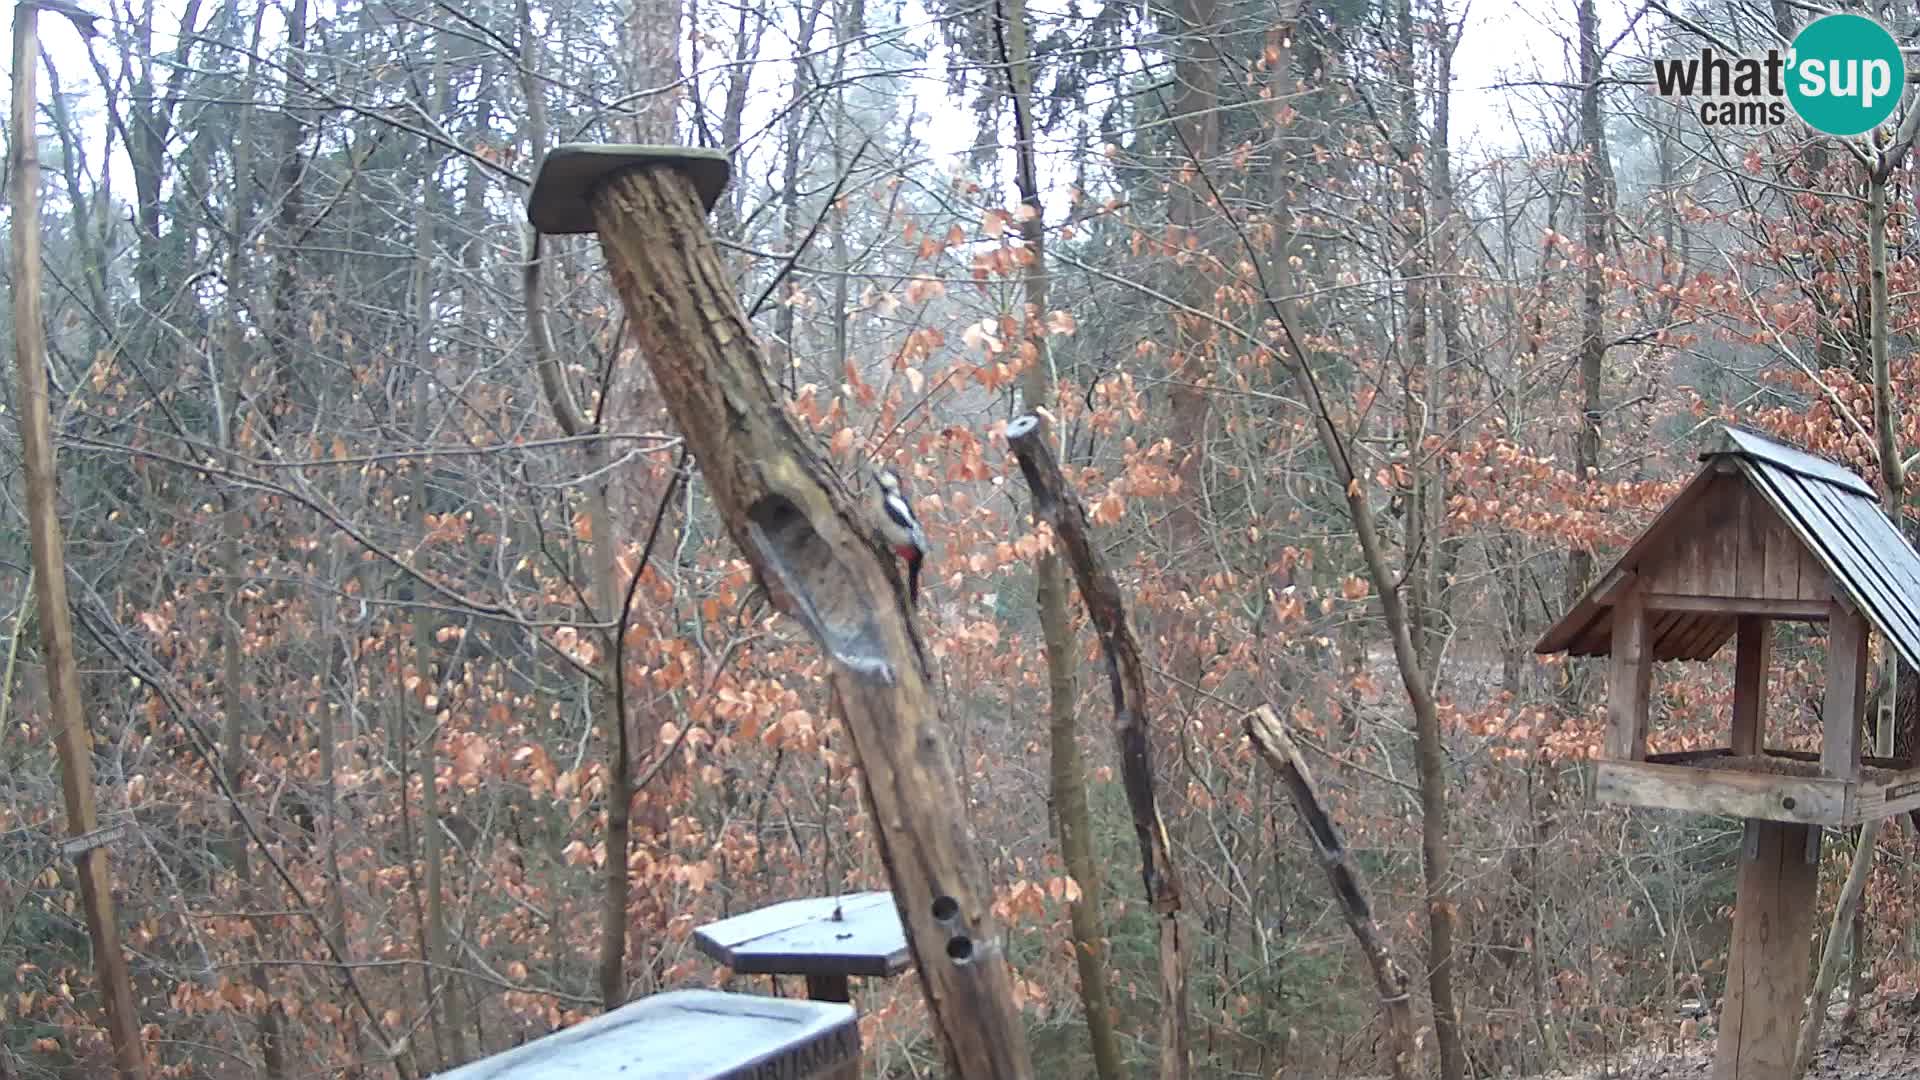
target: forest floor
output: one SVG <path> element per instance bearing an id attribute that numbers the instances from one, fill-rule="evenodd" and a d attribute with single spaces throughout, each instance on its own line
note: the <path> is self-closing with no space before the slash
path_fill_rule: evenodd
<path id="1" fill-rule="evenodd" d="M 1920 996 L 1903 994 L 1877 1006 L 1869 999 L 1858 1024 L 1843 1032 L 1831 1020 L 1823 1033 L 1823 1043 L 1808 1072 L 1805 1080 L 1903 1080 L 1920 1077 Z M 1705 1080 L 1712 1075 L 1713 1040 L 1703 1039 L 1668 1052 L 1657 1047 L 1645 1048 L 1609 1062 L 1590 1063 L 1579 1069 L 1544 1077 L 1539 1080 Z"/>

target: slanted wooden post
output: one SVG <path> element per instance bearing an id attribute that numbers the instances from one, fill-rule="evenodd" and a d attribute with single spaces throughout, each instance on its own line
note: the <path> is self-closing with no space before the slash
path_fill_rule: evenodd
<path id="1" fill-rule="evenodd" d="M 1303 828 L 1308 832 L 1343 916 L 1370 966 L 1382 1015 L 1390 1074 L 1393 1080 L 1405 1080 L 1421 1073 L 1408 976 L 1395 960 L 1390 943 L 1375 918 L 1363 877 L 1319 792 L 1308 766 L 1285 725 L 1271 706 L 1263 705 L 1244 719 L 1244 727 L 1254 747 L 1286 785 Z"/>
<path id="2" fill-rule="evenodd" d="M 674 147 L 557 147 L 543 163 L 527 208 L 534 225 L 547 233 L 595 230 L 659 391 L 700 465 L 716 510 L 778 610 L 797 620 L 825 651 L 873 810 L 877 837 L 936 1032 L 947 1052 L 949 1074 L 970 1078 L 1026 1078 L 1032 1068 L 982 864 L 976 854 L 926 653 L 917 635 L 899 574 L 876 529 L 815 447 L 793 424 L 766 379 L 764 356 L 704 219 L 728 180 L 725 155 Z"/>
<path id="3" fill-rule="evenodd" d="M 1652 652 L 1648 640 L 1648 623 L 1644 594 L 1638 587 L 1630 587 L 1615 607 L 1612 651 L 1609 670 L 1607 756 L 1615 761 L 1638 761 L 1644 759 L 1649 728 Z"/>

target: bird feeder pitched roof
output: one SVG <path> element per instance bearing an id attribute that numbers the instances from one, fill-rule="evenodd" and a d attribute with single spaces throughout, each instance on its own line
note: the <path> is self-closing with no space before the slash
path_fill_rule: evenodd
<path id="1" fill-rule="evenodd" d="M 1910 664 L 1920 667 L 1920 557 L 1878 506 L 1873 489 L 1857 475 L 1832 462 L 1730 425 L 1717 445 L 1701 455 L 1704 467 L 1604 576 L 1535 644 L 1537 654 L 1611 655 L 1613 603 L 1627 588 L 1644 588 L 1660 601 L 1651 605 L 1650 643 L 1654 660 L 1704 660 L 1713 657 L 1735 631 L 1740 613 L 1818 621 L 1835 596 L 1863 615 Z"/>

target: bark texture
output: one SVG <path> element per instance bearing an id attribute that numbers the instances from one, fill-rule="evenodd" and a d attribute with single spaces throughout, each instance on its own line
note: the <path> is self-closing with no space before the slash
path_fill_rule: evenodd
<path id="1" fill-rule="evenodd" d="M 717 252 L 692 181 L 668 165 L 633 168 L 603 183 L 594 196 L 595 220 L 616 288 L 632 320 L 659 390 L 700 465 L 717 513 L 778 609 L 802 624 L 825 651 L 873 808 L 876 834 L 937 1035 L 957 1076 L 1022 1078 L 1031 1075 L 1031 1063 L 982 866 L 967 822 L 926 653 L 915 630 L 900 575 L 873 523 L 854 511 L 854 500 L 780 405 L 765 377 L 765 358 Z"/>

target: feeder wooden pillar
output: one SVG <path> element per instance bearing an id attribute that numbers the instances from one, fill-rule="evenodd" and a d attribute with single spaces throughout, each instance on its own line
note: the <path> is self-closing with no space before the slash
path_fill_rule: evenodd
<path id="1" fill-rule="evenodd" d="M 1785 1080 L 1789 1076 L 1809 981 L 1810 949 L 1818 874 L 1817 851 L 1818 826 L 1747 819 L 1737 882 L 1737 895 L 1713 1080 Z"/>
<path id="2" fill-rule="evenodd" d="M 1770 620 L 1757 616 L 1743 616 L 1738 621 L 1737 630 L 1733 712 L 1730 750 L 1737 756 L 1757 755 L 1762 748 L 1766 719 L 1767 674 L 1771 658 L 1772 625 Z"/>
<path id="3" fill-rule="evenodd" d="M 790 415 L 767 381 L 766 359 L 704 219 L 728 180 L 725 155 L 679 147 L 562 146 L 544 159 L 529 199 L 528 217 L 543 233 L 595 231 L 659 392 L 697 460 L 714 507 L 776 608 L 799 623 L 824 651 L 872 808 L 875 834 L 936 1032 L 954 1076 L 1026 1078 L 1032 1070 L 997 920 L 958 784 L 928 657 L 918 637 L 899 572 L 873 522 Z"/>
<path id="4" fill-rule="evenodd" d="M 1867 622 L 1847 604 L 1835 599 L 1829 618 L 1829 647 L 1828 680 L 1822 709 L 1823 733 L 1820 762 L 1823 775 L 1851 781 L 1860 777 L 1869 637 Z"/>
<path id="5" fill-rule="evenodd" d="M 1746 431 L 1730 428 L 1703 468 L 1606 575 L 1540 640 L 1537 652 L 1608 657 L 1608 717 L 1602 755 L 1594 770 L 1595 795 L 1601 802 L 1733 817 L 1744 821 L 1736 904 L 1713 1080 L 1789 1080 L 1808 984 L 1820 840 L 1824 826 L 1850 826 L 1920 807 L 1920 770 L 1861 754 L 1870 637 L 1876 633 L 1911 664 L 1920 664 L 1920 557 L 1880 509 L 1872 487 L 1840 466 Z M 1735 641 L 1734 698 L 1727 746 L 1651 754 L 1653 665 L 1660 661 L 1706 661 Z M 1772 622 L 1826 622 L 1829 644 L 1818 752 L 1770 749 L 1766 722 Z"/>
<path id="6" fill-rule="evenodd" d="M 1650 715 L 1650 690 L 1653 658 L 1648 643 L 1648 617 L 1644 594 L 1632 589 L 1615 605 L 1613 649 L 1609 664 L 1608 695 L 1609 725 L 1606 752 L 1609 758 L 1624 761 L 1638 761 L 1645 757 Z"/>

